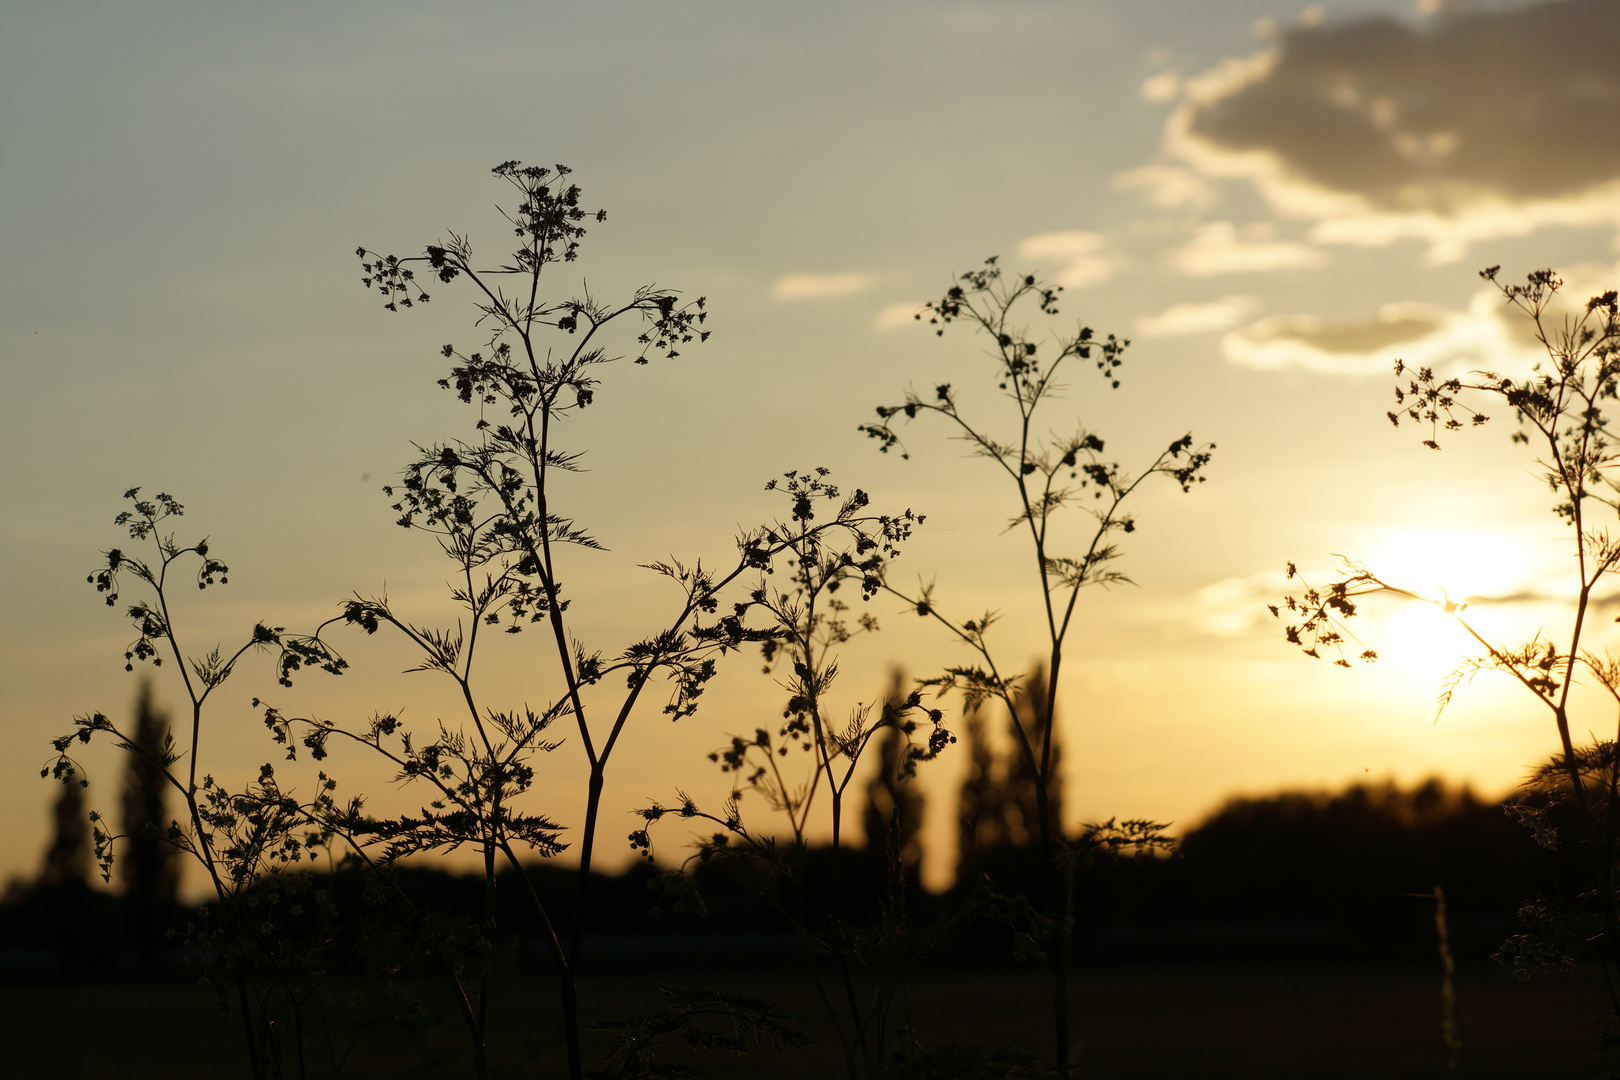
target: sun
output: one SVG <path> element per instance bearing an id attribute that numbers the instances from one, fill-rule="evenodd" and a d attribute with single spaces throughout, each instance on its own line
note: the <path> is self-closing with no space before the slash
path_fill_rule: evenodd
<path id="1" fill-rule="evenodd" d="M 1497 533 L 1450 530 L 1406 530 L 1391 533 L 1364 565 L 1386 583 L 1426 598 L 1466 604 L 1479 599 L 1500 599 L 1523 593 L 1531 560 L 1524 548 L 1511 538 Z M 1378 625 L 1366 627 L 1367 644 L 1384 658 L 1420 677 L 1443 678 L 1481 648 L 1459 623 L 1433 604 L 1393 599 L 1370 610 Z"/>
<path id="2" fill-rule="evenodd" d="M 1471 597 L 1503 597 L 1522 589 L 1529 559 L 1523 547 L 1507 536 L 1496 533 L 1449 530 L 1406 530 L 1391 534 L 1365 565 L 1386 582 L 1427 597 L 1445 596 L 1457 602 L 1465 602 Z"/>

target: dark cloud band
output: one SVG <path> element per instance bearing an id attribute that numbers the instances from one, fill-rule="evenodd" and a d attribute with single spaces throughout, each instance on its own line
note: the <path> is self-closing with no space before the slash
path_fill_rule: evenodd
<path id="1" fill-rule="evenodd" d="M 1610 0 L 1557 0 L 1519 9 L 1454 14 L 1417 27 L 1386 17 L 1292 29 L 1283 35 L 1272 65 L 1199 101 L 1189 101 L 1181 121 L 1186 134 L 1217 154 L 1271 154 L 1289 179 L 1330 194 L 1356 196 L 1378 212 L 1454 214 L 1483 199 L 1527 203 L 1573 197 L 1620 179 L 1620 54 L 1620 4 Z"/>

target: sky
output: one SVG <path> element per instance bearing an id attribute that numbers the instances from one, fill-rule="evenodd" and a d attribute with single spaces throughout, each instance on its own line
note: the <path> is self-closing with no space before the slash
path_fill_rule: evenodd
<path id="1" fill-rule="evenodd" d="M 588 205 L 608 209 L 558 288 L 612 296 L 650 282 L 707 297 L 713 338 L 672 361 L 616 368 L 567 436 L 588 467 L 561 495 L 609 550 L 569 554 L 580 637 L 610 651 L 655 627 L 676 597 L 638 565 L 666 557 L 724 559 L 736 532 L 776 512 L 763 483 L 788 469 L 822 466 L 884 508 L 928 515 L 892 572 L 898 582 L 932 581 L 947 610 L 1003 612 L 994 647 L 1016 669 L 1042 648 L 1032 574 L 998 476 L 922 420 L 905 432 L 910 459 L 881 455 L 856 427 L 908 388 L 950 381 L 988 427 L 1007 421 L 982 343 L 956 327 L 937 338 L 910 315 L 988 255 L 1064 285 L 1060 316 L 1032 330 L 1070 333 L 1078 322 L 1132 339 L 1117 391 L 1078 371 L 1049 423 L 1098 432 L 1129 469 L 1186 432 L 1218 446 L 1207 482 L 1186 496 L 1167 483 L 1142 493 L 1120 567 L 1136 583 L 1084 596 L 1059 705 L 1071 826 L 1116 815 L 1191 825 L 1231 794 L 1440 775 L 1498 796 L 1555 747 L 1551 721 L 1508 683 L 1481 675 L 1437 719 L 1435 693 L 1466 652 L 1459 632 L 1423 608 L 1374 603 L 1360 633 L 1385 659 L 1347 671 L 1300 656 L 1270 617 L 1289 560 L 1322 582 L 1344 554 L 1416 587 L 1468 597 L 1481 629 L 1511 642 L 1567 623 L 1568 543 L 1507 415 L 1432 452 L 1388 422 L 1394 358 L 1448 372 L 1528 370 L 1534 345 L 1476 271 L 1558 268 L 1576 300 L 1620 282 L 1619 8 L 1599 0 L 1538 3 L 1363 0 L 1306 8 L 1273 0 L 939 3 L 33 3 L 0 9 L 0 448 L 9 467 L 0 474 L 0 879 L 34 873 L 47 840 L 49 739 L 86 711 L 128 714 L 138 678 L 123 671 L 126 625 L 84 582 L 100 552 L 129 541 L 112 522 L 127 488 L 172 494 L 186 506 L 179 538 L 209 537 L 231 584 L 185 600 L 176 620 L 198 651 L 239 640 L 257 619 L 294 629 L 316 626 L 348 595 L 382 593 L 425 623 L 453 620 L 443 559 L 426 539 L 397 528 L 382 492 L 417 444 L 470 435 L 470 414 L 437 386 L 444 342 L 477 343 L 471 297 L 450 285 L 426 307 L 393 316 L 360 285 L 356 246 L 407 254 L 455 230 L 493 260 L 501 252 L 499 161 L 569 165 Z M 353 671 L 278 688 L 267 663 L 245 665 L 210 706 L 203 767 L 237 783 L 276 757 L 250 699 L 341 721 L 392 711 L 428 728 L 456 704 L 400 641 L 339 639 Z M 672 724 L 645 708 L 608 776 L 603 858 L 622 864 L 631 807 L 684 790 L 712 803 L 727 790 L 707 752 L 780 716 L 781 690 L 746 656 L 725 668 L 696 716 Z M 883 629 L 849 644 L 834 693 L 849 707 L 880 695 L 893 667 L 923 677 L 965 657 L 933 628 L 883 597 L 868 605 Z M 489 700 L 542 703 L 555 692 L 538 635 L 500 643 L 488 673 Z M 948 881 L 961 753 L 927 767 L 929 880 Z M 566 743 L 544 762 L 535 808 L 577 829 L 584 788 L 579 748 Z M 344 792 L 366 792 L 377 809 L 411 805 L 374 761 L 332 761 Z M 117 806 L 116 756 L 90 751 L 91 804 Z M 155 672 L 159 703 L 180 702 L 168 668 Z"/>

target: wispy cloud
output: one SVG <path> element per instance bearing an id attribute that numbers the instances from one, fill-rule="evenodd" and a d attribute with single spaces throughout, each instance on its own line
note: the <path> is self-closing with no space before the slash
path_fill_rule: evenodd
<path id="1" fill-rule="evenodd" d="M 1231 221 L 1214 221 L 1200 226 L 1190 242 L 1170 254 L 1171 266 L 1188 275 L 1205 276 L 1244 272 L 1263 272 L 1320 266 L 1327 261 L 1323 253 L 1304 244 L 1275 239 L 1268 224 L 1249 225 L 1240 231 Z"/>
<path id="2" fill-rule="evenodd" d="M 1141 317 L 1135 320 L 1133 329 L 1136 336 L 1144 338 L 1188 335 L 1228 329 L 1254 309 L 1255 301 L 1254 297 L 1234 295 L 1213 302 L 1176 304 L 1155 315 Z"/>
<path id="3" fill-rule="evenodd" d="M 788 274 L 778 278 L 772 285 L 772 293 L 778 299 L 791 300 L 827 298 L 856 294 L 870 289 L 877 281 L 871 272 L 851 272 L 820 274 L 803 272 Z"/>
<path id="4" fill-rule="evenodd" d="M 1228 362 L 1255 370 L 1278 371 L 1293 370 L 1348 377 L 1387 376 L 1396 357 L 1413 367 L 1430 367 L 1447 376 L 1485 369 L 1520 377 L 1548 358 L 1530 323 L 1517 309 L 1507 306 L 1494 286 L 1482 286 L 1462 311 L 1448 311 L 1431 305 L 1400 302 L 1385 305 L 1368 317 L 1331 321 L 1302 314 L 1269 317 L 1226 334 L 1220 345 Z M 1554 327 L 1578 316 L 1588 299 L 1620 284 L 1620 265 L 1578 264 L 1563 274 L 1564 286 L 1543 313 L 1543 323 Z"/>
<path id="5" fill-rule="evenodd" d="M 1153 102 L 1162 102 L 1174 100 L 1180 91 L 1180 80 L 1177 74 L 1170 72 L 1163 72 L 1150 77 L 1141 84 L 1140 93 L 1144 99 Z"/>
<path id="6" fill-rule="evenodd" d="M 1038 234 L 1021 241 L 1018 254 L 1024 259 L 1060 264 L 1061 268 L 1053 275 L 1056 283 L 1070 289 L 1084 288 L 1106 280 L 1113 274 L 1115 259 L 1106 250 L 1106 241 L 1100 234 L 1081 231 L 1062 231 Z"/>
<path id="7" fill-rule="evenodd" d="M 1200 588 L 1193 595 L 1190 609 L 1177 612 L 1197 631 L 1203 634 L 1220 637 L 1242 636 L 1263 623 L 1274 622 L 1266 605 L 1279 603 L 1279 598 L 1289 591 L 1290 583 L 1282 570 L 1276 570 L 1223 579 Z"/>
<path id="8" fill-rule="evenodd" d="M 1206 206 L 1213 201 L 1214 193 L 1210 185 L 1194 171 L 1185 167 L 1161 164 L 1143 166 L 1118 173 L 1112 178 L 1113 186 L 1120 190 L 1139 190 L 1152 203 L 1165 209 L 1174 209 L 1185 206 L 1196 208 Z"/>
<path id="9" fill-rule="evenodd" d="M 1271 316 L 1227 335 L 1221 342 L 1224 356 L 1237 366 L 1268 371 L 1301 370 L 1319 374 L 1350 376 L 1388 375 L 1397 356 L 1415 365 L 1447 370 L 1495 345 L 1500 334 L 1492 319 L 1475 319 L 1423 305 L 1391 303 L 1370 317 L 1329 322 L 1310 315 Z"/>
<path id="10" fill-rule="evenodd" d="M 1447 311 L 1425 304 L 1396 303 L 1383 306 L 1373 317 L 1329 322 L 1309 315 L 1275 316 L 1226 334 L 1221 344 L 1224 356 L 1233 364 L 1257 370 L 1299 370 L 1335 376 L 1387 376 L 1396 357 L 1413 367 L 1429 367 L 1450 376 L 1480 369 L 1522 374 L 1547 356 L 1518 312 L 1505 310 L 1499 294 L 1485 289 L 1476 294 L 1465 311 Z"/>
<path id="11" fill-rule="evenodd" d="M 874 318 L 873 325 L 878 330 L 891 330 L 915 323 L 919 312 L 923 311 L 923 304 L 919 302 L 895 302 L 885 305 Z"/>

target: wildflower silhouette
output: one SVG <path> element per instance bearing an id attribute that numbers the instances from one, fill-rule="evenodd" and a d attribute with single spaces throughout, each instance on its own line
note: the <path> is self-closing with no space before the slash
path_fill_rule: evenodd
<path id="1" fill-rule="evenodd" d="M 1552 270 L 1535 270 L 1522 285 L 1501 282 L 1495 266 L 1480 272 L 1529 323 L 1546 356 L 1527 377 L 1513 377 L 1482 370 L 1451 379 L 1395 361 L 1397 408 L 1386 414 L 1393 425 L 1428 428 L 1422 445 L 1438 451 L 1442 437 L 1490 420 L 1475 403 L 1492 400 L 1511 409 L 1518 424 L 1511 441 L 1534 449 L 1541 480 L 1554 495 L 1553 512 L 1563 524 L 1578 577 L 1563 631 L 1512 645 L 1490 640 L 1469 618 L 1466 603 L 1392 585 L 1374 570 L 1352 561 L 1325 587 L 1286 596 L 1270 612 L 1285 622 L 1285 638 L 1308 654 L 1348 668 L 1349 620 L 1359 614 L 1358 600 L 1381 593 L 1435 606 L 1470 635 L 1478 651 L 1464 659 L 1443 683 L 1437 708 L 1447 708 L 1458 686 L 1484 670 L 1507 674 L 1548 713 L 1556 734 L 1557 751 L 1532 773 L 1521 796 L 1506 808 L 1547 848 L 1562 842 L 1547 813 L 1558 802 L 1572 804 L 1589 860 L 1591 890 L 1569 902 L 1535 897 L 1520 908 L 1521 931 L 1508 940 L 1498 957 L 1522 977 L 1563 966 L 1592 951 L 1601 959 L 1610 1005 L 1620 1014 L 1620 907 L 1616 896 L 1615 863 L 1620 853 L 1620 764 L 1614 738 L 1576 745 L 1573 688 L 1584 678 L 1620 705 L 1620 657 L 1589 644 L 1599 588 L 1620 564 L 1620 536 L 1614 532 L 1613 515 L 1620 505 L 1620 458 L 1615 454 L 1608 410 L 1620 391 L 1620 301 L 1613 290 L 1592 297 L 1575 313 L 1556 319 L 1550 310 L 1564 282 Z M 1359 653 L 1366 662 L 1378 659 L 1371 649 Z M 1299 577 L 1291 562 L 1289 579 Z"/>
<path id="2" fill-rule="evenodd" d="M 1054 1067 L 1065 1077 L 1073 1070 L 1067 988 L 1073 870 L 1100 843 L 1143 850 L 1163 843 L 1162 825 L 1134 821 L 1124 833 L 1111 823 L 1084 830 L 1076 848 L 1053 813 L 1054 745 L 1051 725 L 1025 722 L 1019 702 L 1026 697 L 1041 701 L 1055 715 L 1066 657 L 1064 646 L 1076 618 L 1081 591 L 1130 581 L 1113 566 L 1121 556 L 1120 539 L 1137 528 L 1125 505 L 1149 478 L 1163 476 L 1186 492 L 1202 482 L 1215 445 L 1197 445 L 1190 434 L 1174 439 L 1136 474 L 1106 456 L 1103 437 L 1078 423 L 1068 435 L 1041 436 L 1036 418 L 1066 387 L 1058 380 L 1078 364 L 1091 364 L 1107 387 L 1118 389 L 1127 341 L 1081 326 L 1072 334 L 1038 341 L 1020 323 L 1031 306 L 1041 315 L 1057 316 L 1060 289 L 1031 274 L 1007 275 L 993 256 L 979 269 L 965 273 L 921 313 L 941 337 L 950 323 L 963 322 L 992 343 L 992 380 L 1015 414 L 1008 434 L 1000 435 L 971 413 L 978 395 L 941 383 L 929 395 L 909 391 L 901 403 L 877 408 L 877 420 L 859 428 L 885 452 L 908 453 L 896 425 L 923 416 L 939 417 L 951 433 L 997 470 L 1013 492 L 1009 527 L 1025 533 L 1042 604 L 1046 686 L 1039 691 L 1026 685 L 1029 677 L 1001 667 L 992 648 L 990 632 L 1000 617 L 992 610 L 970 619 L 945 614 L 932 582 L 904 590 L 885 578 L 884 588 L 922 617 L 931 619 L 972 652 L 972 659 L 923 682 L 940 692 L 958 691 L 968 713 L 988 700 L 1000 700 L 1012 715 L 1019 751 L 1034 779 L 1043 879 L 1030 955 L 1042 954 L 1053 970 Z M 1091 520 L 1076 532 L 1056 527 L 1074 515 Z"/>

